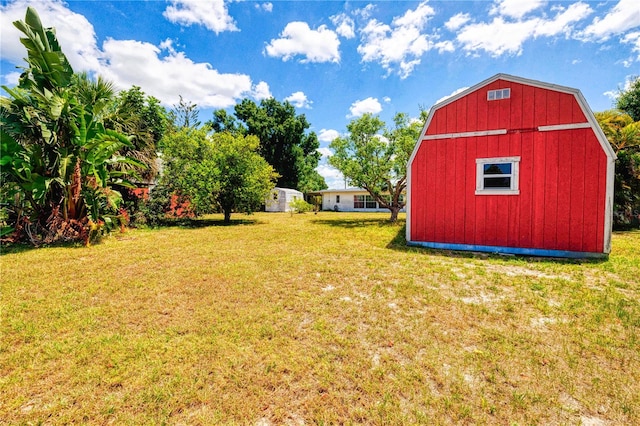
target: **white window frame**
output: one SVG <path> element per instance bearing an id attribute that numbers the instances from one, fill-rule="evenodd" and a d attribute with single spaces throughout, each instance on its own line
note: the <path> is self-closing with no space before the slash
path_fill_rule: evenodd
<path id="1" fill-rule="evenodd" d="M 373 210 L 379 208 L 378 204 L 373 197 L 369 194 L 364 195 L 358 194 L 359 195 L 354 195 L 354 208 L 363 209 Z M 356 203 L 360 203 L 358 202 L 363 202 L 363 207 L 356 207 Z M 362 197 L 362 201 L 358 201 L 358 197 Z M 369 202 L 372 206 L 371 208 L 367 205 Z"/>
<path id="2" fill-rule="evenodd" d="M 511 98 L 510 97 L 510 88 L 503 88 L 505 89 L 489 90 L 487 93 L 487 100 L 490 101 L 505 99 Z"/>
<path id="3" fill-rule="evenodd" d="M 482 158 L 476 159 L 476 195 L 519 195 L 519 168 L 520 156 L 515 156 L 513 157 L 504 157 Z M 484 181 L 485 177 L 511 177 L 511 187 L 502 189 L 500 188 L 484 188 Z M 485 164 L 504 164 L 509 162 L 511 165 L 511 173 L 502 175 L 485 175 L 484 170 Z"/>

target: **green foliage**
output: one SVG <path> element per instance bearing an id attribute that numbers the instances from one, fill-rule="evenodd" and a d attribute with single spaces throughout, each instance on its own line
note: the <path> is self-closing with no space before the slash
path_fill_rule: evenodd
<path id="1" fill-rule="evenodd" d="M 167 135 L 163 142 L 163 158 L 165 169 L 161 181 L 161 185 L 169 188 L 176 194 L 189 200 L 194 212 L 199 215 L 221 210 L 225 215 L 225 221 L 230 221 L 231 212 L 253 212 L 261 206 L 266 196 L 273 187 L 277 175 L 264 159 L 257 153 L 259 142 L 255 136 L 234 135 L 224 132 L 209 136 L 204 129 L 183 128 Z"/>
<path id="2" fill-rule="evenodd" d="M 294 107 L 288 102 L 281 103 L 273 98 L 261 100 L 259 105 L 249 99 L 245 99 L 234 107 L 235 116 L 231 116 L 222 110 L 214 112 L 214 118 L 208 124 L 216 133 L 225 131 L 236 134 L 255 135 L 260 141 L 258 152 L 275 170 L 280 176 L 276 184 L 281 187 L 294 188 L 303 191 L 321 190 L 327 188 L 323 178 L 315 170 L 321 157 L 317 151 L 319 143 L 314 132 L 306 133 L 310 126 L 304 114 L 297 115 Z"/>
<path id="3" fill-rule="evenodd" d="M 37 13 L 34 8 L 28 7 L 26 12 L 25 21 L 14 21 L 14 26 L 27 36 L 20 39 L 21 43 L 26 47 L 28 54 L 27 62 L 29 66 L 25 70 L 20 77 L 20 87 L 25 89 L 34 91 L 43 96 L 46 91 L 53 92 L 59 88 L 69 86 L 73 73 L 72 67 L 63 53 L 55 36 L 55 31 L 50 28 L 44 28 Z"/>
<path id="4" fill-rule="evenodd" d="M 229 133 L 217 133 L 213 135 L 214 151 L 214 161 L 217 166 L 217 180 L 219 188 L 216 194 L 216 200 L 225 217 L 225 222 L 229 222 L 231 213 L 235 211 L 250 213 L 258 209 L 264 202 L 265 198 L 273 188 L 278 175 L 274 170 L 258 153 L 259 140 L 254 136 L 233 135 Z"/>
<path id="5" fill-rule="evenodd" d="M 168 114 L 169 120 L 175 129 L 188 128 L 192 128 L 194 129 L 200 127 L 201 123 L 198 119 L 199 111 L 196 104 L 189 101 L 185 101 L 181 94 L 179 97 L 179 102 Z"/>
<path id="6" fill-rule="evenodd" d="M 134 86 L 130 89 L 120 92 L 112 104 L 111 109 L 105 120 L 105 127 L 112 129 L 124 134 L 131 135 L 131 146 L 124 149 L 122 153 L 144 164 L 145 168 L 138 171 L 143 179 L 151 182 L 156 176 L 158 171 L 157 162 L 157 155 L 158 145 L 164 134 L 169 124 L 166 111 L 160 104 L 159 100 L 150 96 L 146 96 L 139 86 Z"/>
<path id="7" fill-rule="evenodd" d="M 162 159 L 164 166 L 163 174 L 160 180 L 160 185 L 168 188 L 180 198 L 188 199 L 194 211 L 198 215 L 216 212 L 216 204 L 214 195 L 218 190 L 218 184 L 216 178 L 218 174 L 217 165 L 214 161 L 214 146 L 206 130 L 183 127 L 175 131 L 169 131 L 162 140 Z"/>
<path id="8" fill-rule="evenodd" d="M 640 121 L 640 77 L 635 77 L 634 81 L 631 83 L 629 88 L 625 91 L 620 92 L 616 102 L 616 107 L 620 110 L 628 114 L 636 122 Z"/>
<path id="9" fill-rule="evenodd" d="M 313 210 L 313 205 L 300 198 L 296 198 L 296 199 L 290 202 L 289 205 L 292 214 L 295 213 L 305 213 L 310 211 Z"/>
<path id="10" fill-rule="evenodd" d="M 614 197 L 614 224 L 616 228 L 633 226 L 640 227 L 640 122 L 634 122 L 631 116 L 621 111 L 615 110 L 610 110 L 594 114 L 600 126 L 607 137 L 618 158 L 616 162 Z"/>
<path id="11" fill-rule="evenodd" d="M 137 223 L 154 227 L 162 225 L 166 222 L 167 215 L 171 202 L 173 191 L 169 186 L 163 184 L 159 184 L 150 191 L 148 199 L 143 202 L 140 208 L 141 215 L 142 217 L 137 219 Z"/>
<path id="12" fill-rule="evenodd" d="M 368 114 L 353 120 L 347 126 L 349 136 L 336 138 L 330 146 L 336 154 L 329 158 L 329 163 L 341 171 L 346 178 L 354 185 L 366 189 L 378 203 L 391 211 L 391 221 L 395 221 L 399 210 L 405 206 L 401 196 L 406 187 L 406 167 L 424 122 L 417 120 L 410 120 L 406 114 L 400 113 L 394 117 L 394 127 L 390 129 L 385 128 L 385 124 L 379 117 Z"/>
<path id="13" fill-rule="evenodd" d="M 18 88 L 2 87 L 10 96 L 1 98 L 0 109 L 1 160 L 0 187 L 1 200 L 11 211 L 9 222 L 14 231 L 12 241 L 27 237 L 35 244 L 66 240 L 82 240 L 88 243 L 91 237 L 117 225 L 119 221 L 118 208 L 121 198 L 120 193 L 112 189 L 113 184 L 122 187 L 132 186 L 125 180 L 130 173 L 118 170 L 118 166 L 126 164 L 137 167 L 143 167 L 139 162 L 121 155 L 120 150 L 131 145 L 130 139 L 115 131 L 105 129 L 103 122 L 104 113 L 113 96 L 113 86 L 101 79 L 92 82 L 84 75 L 75 75 L 56 39 L 54 29 L 44 29 L 35 10 L 29 6 L 24 22 L 18 21 L 13 24 L 27 36 L 21 40 L 27 49 L 27 67 L 21 76 Z"/>

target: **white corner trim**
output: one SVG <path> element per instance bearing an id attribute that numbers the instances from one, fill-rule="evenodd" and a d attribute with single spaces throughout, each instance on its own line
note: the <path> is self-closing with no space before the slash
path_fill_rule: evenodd
<path id="1" fill-rule="evenodd" d="M 412 165 L 412 161 L 409 161 L 407 168 L 407 175 L 406 198 L 405 207 L 406 217 L 405 238 L 407 242 L 411 242 L 411 229 L 412 219 L 411 210 L 412 188 L 412 171 L 411 173 Z"/>
<path id="2" fill-rule="evenodd" d="M 615 159 L 609 158 L 607 164 L 606 172 L 605 211 L 604 224 L 603 251 L 610 254 L 611 248 L 612 231 L 613 221 L 614 188 L 615 172 Z"/>

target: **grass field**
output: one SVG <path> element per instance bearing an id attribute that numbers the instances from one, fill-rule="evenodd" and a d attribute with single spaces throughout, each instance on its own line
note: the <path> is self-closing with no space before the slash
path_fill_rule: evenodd
<path id="1" fill-rule="evenodd" d="M 366 424 L 528 424 L 605 425 L 640 424 L 640 232 L 614 233 L 612 254 L 607 261 L 576 262 L 431 251 L 405 247 L 403 224 L 387 224 L 387 214 L 320 213 L 316 215 L 262 214 L 234 216 L 235 224 L 223 227 L 215 216 L 196 227 L 130 231 L 107 238 L 97 246 L 4 250 L 0 260 L 0 424 L 235 424 L 239 425 Z"/>

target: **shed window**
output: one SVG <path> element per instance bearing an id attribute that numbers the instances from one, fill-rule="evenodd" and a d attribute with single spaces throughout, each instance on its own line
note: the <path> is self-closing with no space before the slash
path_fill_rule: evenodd
<path id="1" fill-rule="evenodd" d="M 508 88 L 504 88 L 506 89 L 490 90 L 488 91 L 487 98 L 490 101 L 510 98 L 510 89 Z"/>
<path id="2" fill-rule="evenodd" d="M 377 204 L 373 197 L 369 195 L 354 195 L 354 208 L 358 208 L 375 209 L 377 208 Z"/>
<path id="3" fill-rule="evenodd" d="M 340 201 L 340 195 L 336 195 L 336 203 L 338 203 L 339 205 Z"/>
<path id="4" fill-rule="evenodd" d="M 484 158 L 476 159 L 476 195 L 510 195 L 519 194 L 519 167 L 520 157 L 502 157 L 498 158 Z"/>

